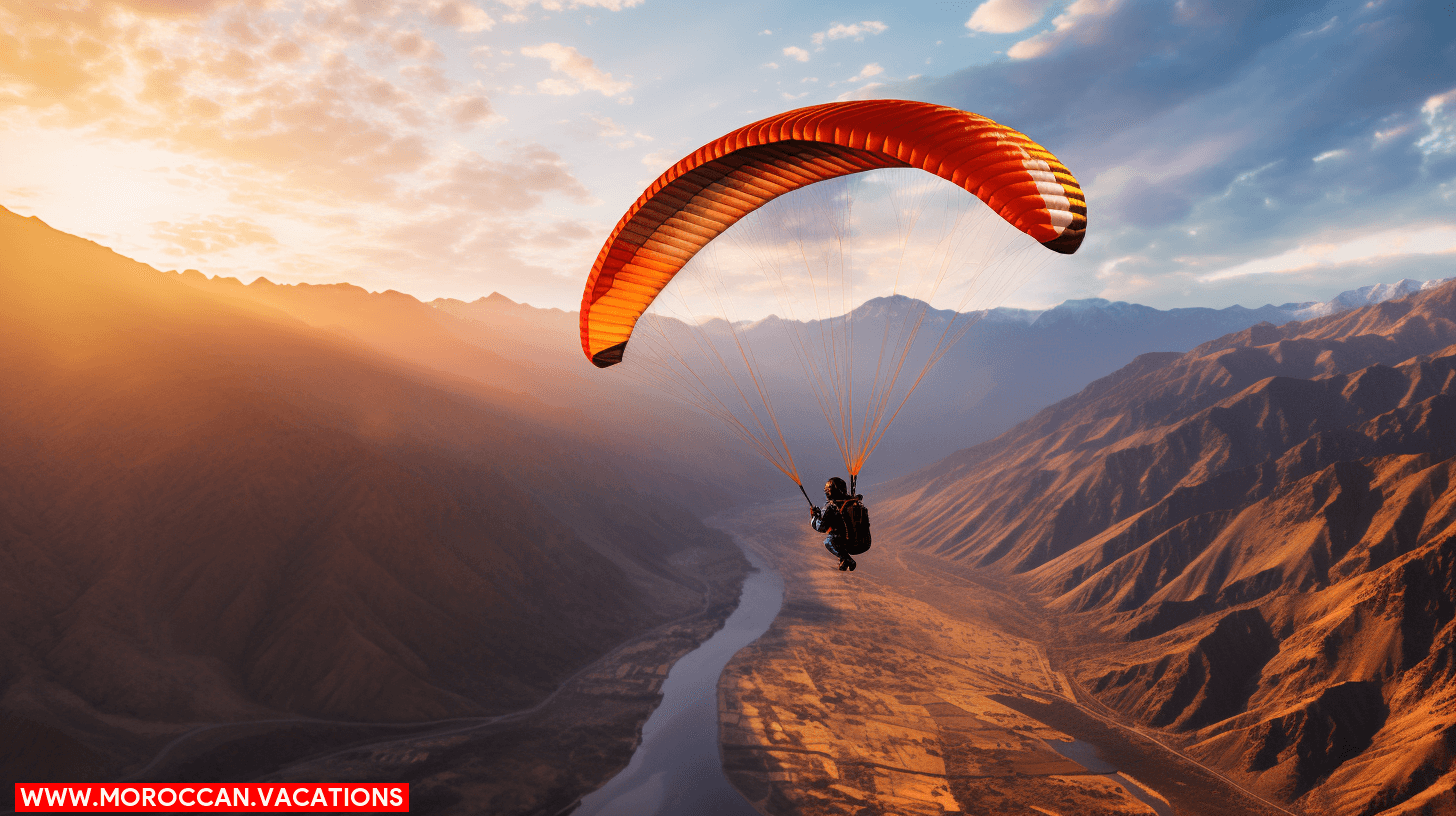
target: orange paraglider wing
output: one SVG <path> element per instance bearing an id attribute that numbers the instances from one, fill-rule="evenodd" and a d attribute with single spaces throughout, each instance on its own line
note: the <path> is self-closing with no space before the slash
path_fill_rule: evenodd
<path id="1" fill-rule="evenodd" d="M 741 218 L 780 195 L 820 181 L 879 168 L 919 168 L 953 182 L 985 202 L 1006 221 L 1053 251 L 1070 255 L 1080 246 L 1086 229 L 1086 201 L 1079 183 L 1055 156 L 1023 134 L 984 117 L 949 107 L 903 100 L 874 100 L 823 104 L 783 113 L 740 128 L 698 149 L 662 174 L 624 214 L 598 255 L 585 286 L 580 313 L 581 342 L 586 356 L 601 369 L 620 362 L 637 320 L 670 280 L 699 250 Z"/>

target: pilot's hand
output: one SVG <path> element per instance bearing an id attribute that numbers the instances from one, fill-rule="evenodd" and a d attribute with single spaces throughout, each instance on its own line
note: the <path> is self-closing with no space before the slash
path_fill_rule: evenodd
<path id="1" fill-rule="evenodd" d="M 820 507 L 811 505 L 811 518 L 819 518 L 821 514 Z"/>

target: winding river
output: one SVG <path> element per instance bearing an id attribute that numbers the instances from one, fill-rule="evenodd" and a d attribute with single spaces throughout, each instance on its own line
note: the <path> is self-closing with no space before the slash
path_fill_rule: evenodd
<path id="1" fill-rule="evenodd" d="M 744 546 L 744 554 L 756 570 L 745 579 L 737 608 L 717 633 L 673 665 L 661 689 L 664 698 L 644 725 L 642 740 L 626 768 L 599 789 L 584 797 L 572 816 L 758 816 L 758 812 L 732 787 L 723 773 L 719 748 L 717 685 L 722 672 L 731 657 L 766 631 L 780 610 L 784 591 L 783 578 L 757 555 Z"/>

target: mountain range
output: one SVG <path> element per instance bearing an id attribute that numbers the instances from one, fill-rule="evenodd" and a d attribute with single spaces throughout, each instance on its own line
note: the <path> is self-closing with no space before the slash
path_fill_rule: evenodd
<path id="1" fill-rule="evenodd" d="M 1086 695 L 1176 742 L 1188 753 L 1265 795 L 1318 814 L 1456 813 L 1456 621 L 1456 493 L 1450 489 L 1456 442 L 1456 284 L 1443 284 L 1402 298 L 1280 326 L 1263 322 L 1188 350 L 1147 354 L 992 440 L 886 485 L 877 508 L 885 539 L 1010 579 L 1044 604 L 1067 634 L 1059 649 Z"/>
<path id="2" fill-rule="evenodd" d="M 702 611 L 706 584 L 740 581 L 748 565 L 726 537 L 698 521 L 758 470 L 686 411 L 582 384 L 588 365 L 572 381 L 546 376 L 529 355 L 495 353 L 507 345 L 492 326 L 459 318 L 397 293 L 370 295 L 354 287 L 277 287 L 161 272 L 7 211 L 0 213 L 0 418 L 0 764 L 9 779 L 115 779 L 140 768 L 168 741 L 202 724 L 254 721 L 401 723 L 497 714 L 531 707 L 612 647 L 658 624 Z M 672 431 L 666 442 L 643 446 L 650 429 Z M 715 456 L 714 474 L 702 474 L 699 456 Z"/>
<path id="3" fill-rule="evenodd" d="M 771 396 L 777 426 L 791 442 L 790 451 L 808 479 L 843 470 L 829 426 L 814 389 L 817 371 L 852 370 L 852 388 L 837 394 L 851 404 L 861 426 L 894 368 L 897 353 L 906 359 L 887 405 L 892 412 L 942 339 L 960 338 L 918 382 L 863 469 L 862 484 L 901 476 L 954 450 L 989 440 L 1042 408 L 1070 395 L 1149 351 L 1185 352 L 1201 343 L 1264 322 L 1279 324 L 1332 314 L 1416 292 L 1440 283 L 1405 280 L 1347 291 L 1324 303 L 1290 303 L 1277 306 L 1161 309 L 1101 299 L 1074 300 L 1042 311 L 1003 308 L 960 314 L 900 295 L 873 298 L 841 317 L 810 321 L 787 321 L 775 316 L 731 325 L 719 318 L 694 327 L 663 319 L 645 339 L 631 342 L 623 369 L 634 369 L 634 355 L 643 356 L 658 369 L 683 370 L 677 360 L 687 358 L 689 373 L 638 377 L 646 382 L 669 380 L 669 391 L 684 391 L 682 380 L 706 381 L 724 405 L 742 404 L 738 395 L 760 387 Z M 556 312 L 572 325 L 561 333 L 561 343 L 570 345 L 575 317 Z M 739 362 L 746 347 L 754 362 L 752 377 Z M 735 411 L 751 427 L 746 410 Z"/>
<path id="4" fill-rule="evenodd" d="M 787 482 L 716 423 L 621 371 L 593 369 L 579 352 L 577 315 L 491 297 L 433 302 L 346 285 L 285 285 L 157 270 L 8 211 L 0 211 L 0 419 L 0 764 L 9 779 L 116 779 L 138 770 L 180 735 L 220 722 L 408 723 L 527 710 L 620 642 L 704 608 L 705 581 L 727 594 L 748 568 L 728 539 L 701 519 L 732 506 L 783 496 Z M 1067 632 L 1054 648 L 1089 705 L 1107 707 L 1247 786 L 1311 813 L 1454 813 L 1456 650 L 1452 472 L 1456 461 L 1456 284 L 1403 282 L 1347 292 L 1323 304 L 1164 310 L 1092 299 L 1037 312 L 1001 308 L 978 316 L 907 404 L 865 471 L 876 518 L 876 547 L 907 547 L 1018 586 Z M 801 446 L 806 481 L 839 470 L 816 406 L 805 396 L 780 402 L 786 435 Z M 869 339 L 914 316 L 932 339 L 955 315 L 895 296 L 868 301 L 849 316 Z M 787 357 L 764 367 L 769 384 L 792 393 L 804 373 Z M 787 326 L 773 317 L 732 329 L 770 344 Z"/>

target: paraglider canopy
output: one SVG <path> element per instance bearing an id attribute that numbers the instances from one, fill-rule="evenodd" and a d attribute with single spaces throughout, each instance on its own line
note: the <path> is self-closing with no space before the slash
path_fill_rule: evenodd
<path id="1" fill-rule="evenodd" d="M 828 179 L 880 168 L 918 168 L 952 182 L 981 199 L 1004 220 L 1052 251 L 1070 255 L 1080 246 L 1086 229 L 1086 204 L 1079 183 L 1058 159 L 1024 134 L 979 115 L 943 106 L 898 99 L 830 103 L 786 112 L 740 128 L 701 147 L 662 174 L 625 213 L 601 249 L 586 283 L 579 317 L 583 353 L 601 369 L 620 363 L 636 322 L 671 279 L 702 248 L 748 213 L 783 194 Z"/>

